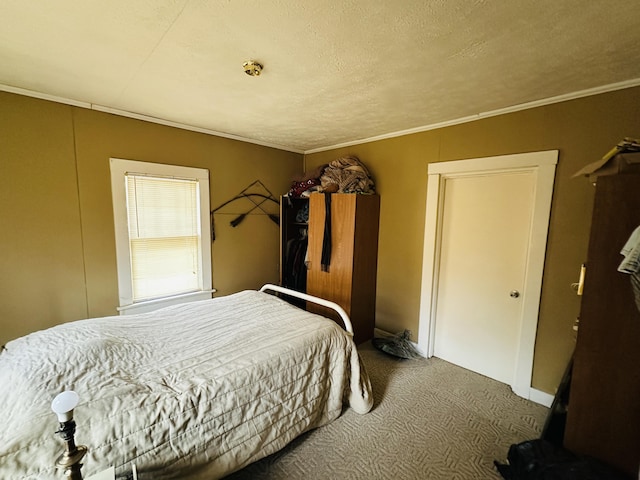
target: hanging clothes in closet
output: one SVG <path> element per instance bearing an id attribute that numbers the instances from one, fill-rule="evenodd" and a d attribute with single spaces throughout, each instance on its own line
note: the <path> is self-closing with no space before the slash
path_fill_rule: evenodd
<path id="1" fill-rule="evenodd" d="M 283 278 L 284 286 L 298 291 L 305 292 L 307 275 L 306 259 L 308 243 L 307 229 L 300 229 L 299 236 L 291 239 L 287 242 L 286 249 L 286 263 Z"/>

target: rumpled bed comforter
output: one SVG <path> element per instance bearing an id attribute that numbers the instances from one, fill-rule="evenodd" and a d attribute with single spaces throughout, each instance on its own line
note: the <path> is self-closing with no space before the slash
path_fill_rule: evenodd
<path id="1" fill-rule="evenodd" d="M 278 450 L 305 431 L 330 422 L 341 414 L 344 401 L 360 414 L 372 408 L 371 388 L 351 336 L 331 320 L 300 310 L 269 294 L 246 290 L 234 295 L 169 307 L 147 314 L 99 318 L 67 323 L 9 342 L 0 355 L 0 479 L 33 479 L 62 478 L 53 465 L 64 444 L 55 433 L 59 425 L 50 405 L 53 398 L 63 390 L 76 390 L 81 400 L 74 412 L 77 444 L 88 446 L 88 453 L 83 460 L 85 477 L 114 465 L 118 474 L 126 473 L 135 462 L 140 480 L 170 478 L 220 478 Z"/>

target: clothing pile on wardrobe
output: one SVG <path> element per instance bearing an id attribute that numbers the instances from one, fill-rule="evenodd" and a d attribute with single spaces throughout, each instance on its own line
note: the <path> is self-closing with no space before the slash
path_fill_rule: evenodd
<path id="1" fill-rule="evenodd" d="M 308 197 L 312 192 L 327 193 L 350 193 L 371 194 L 375 193 L 375 184 L 366 166 L 355 156 L 347 156 L 336 159 L 328 164 L 322 165 L 311 171 L 301 175 L 294 179 L 287 196 L 295 198 L 300 197 Z"/>

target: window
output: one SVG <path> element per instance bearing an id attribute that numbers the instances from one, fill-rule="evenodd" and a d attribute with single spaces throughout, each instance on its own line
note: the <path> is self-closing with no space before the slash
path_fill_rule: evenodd
<path id="1" fill-rule="evenodd" d="M 209 228 L 209 187 L 208 170 L 202 169 L 118 159 L 111 158 L 111 177 L 115 227 L 120 310 L 121 314 L 149 311 L 163 306 L 211 297 L 211 256 Z"/>

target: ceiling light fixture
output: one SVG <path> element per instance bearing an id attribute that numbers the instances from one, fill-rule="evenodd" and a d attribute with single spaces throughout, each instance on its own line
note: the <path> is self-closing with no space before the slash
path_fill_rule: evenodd
<path id="1" fill-rule="evenodd" d="M 250 76 L 259 76 L 263 67 L 262 65 L 252 60 L 250 60 L 243 63 L 243 68 L 246 74 Z"/>

